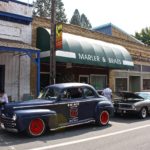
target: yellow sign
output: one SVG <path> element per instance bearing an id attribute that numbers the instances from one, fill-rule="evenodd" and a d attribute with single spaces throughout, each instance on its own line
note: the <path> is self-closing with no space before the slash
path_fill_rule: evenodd
<path id="1" fill-rule="evenodd" d="M 56 27 L 56 49 L 62 49 L 62 24 L 57 24 Z"/>

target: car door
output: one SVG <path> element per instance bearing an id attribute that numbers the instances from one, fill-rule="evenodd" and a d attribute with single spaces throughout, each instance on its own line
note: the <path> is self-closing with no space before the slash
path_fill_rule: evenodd
<path id="1" fill-rule="evenodd" d="M 98 98 L 96 94 L 92 88 L 88 87 L 83 87 L 83 99 L 80 100 L 79 105 L 79 120 L 86 120 L 84 121 L 88 120 L 86 121 L 93 119 L 95 114 L 95 109 L 98 102 Z"/>

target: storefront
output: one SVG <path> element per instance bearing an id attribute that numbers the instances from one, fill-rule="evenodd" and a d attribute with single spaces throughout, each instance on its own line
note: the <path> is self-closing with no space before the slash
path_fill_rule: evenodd
<path id="1" fill-rule="evenodd" d="M 103 89 L 109 81 L 109 73 L 110 69 L 129 69 L 133 68 L 134 64 L 133 65 L 132 59 L 128 51 L 123 47 L 119 45 L 113 44 L 106 42 L 89 38 L 83 37 L 78 35 L 74 35 L 69 33 L 63 33 L 63 45 L 62 49 L 58 49 L 56 52 L 56 57 L 57 65 L 56 70 L 57 74 L 56 79 L 56 83 L 67 82 L 84 82 L 92 84 L 96 89 Z M 46 28 L 39 27 L 38 29 L 37 27 L 37 47 L 42 50 L 41 51 L 41 87 L 47 86 L 46 85 L 50 82 L 48 82 L 49 78 L 49 61 L 50 53 L 49 49 L 50 42 L 49 44 L 50 38 L 50 30 Z"/>

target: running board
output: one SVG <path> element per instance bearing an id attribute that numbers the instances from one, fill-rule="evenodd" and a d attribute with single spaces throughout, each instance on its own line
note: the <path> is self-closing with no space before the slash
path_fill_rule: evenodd
<path id="1" fill-rule="evenodd" d="M 80 125 L 91 123 L 95 123 L 95 120 L 90 120 L 88 121 L 79 123 L 68 125 L 61 126 L 56 128 L 50 129 L 50 131 L 53 131 L 64 128 L 71 127 L 75 126 Z"/>

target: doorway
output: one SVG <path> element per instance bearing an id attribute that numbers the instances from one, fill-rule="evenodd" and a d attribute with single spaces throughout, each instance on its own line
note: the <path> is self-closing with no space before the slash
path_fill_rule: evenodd
<path id="1" fill-rule="evenodd" d="M 0 89 L 4 89 L 5 77 L 5 65 L 0 65 Z"/>

